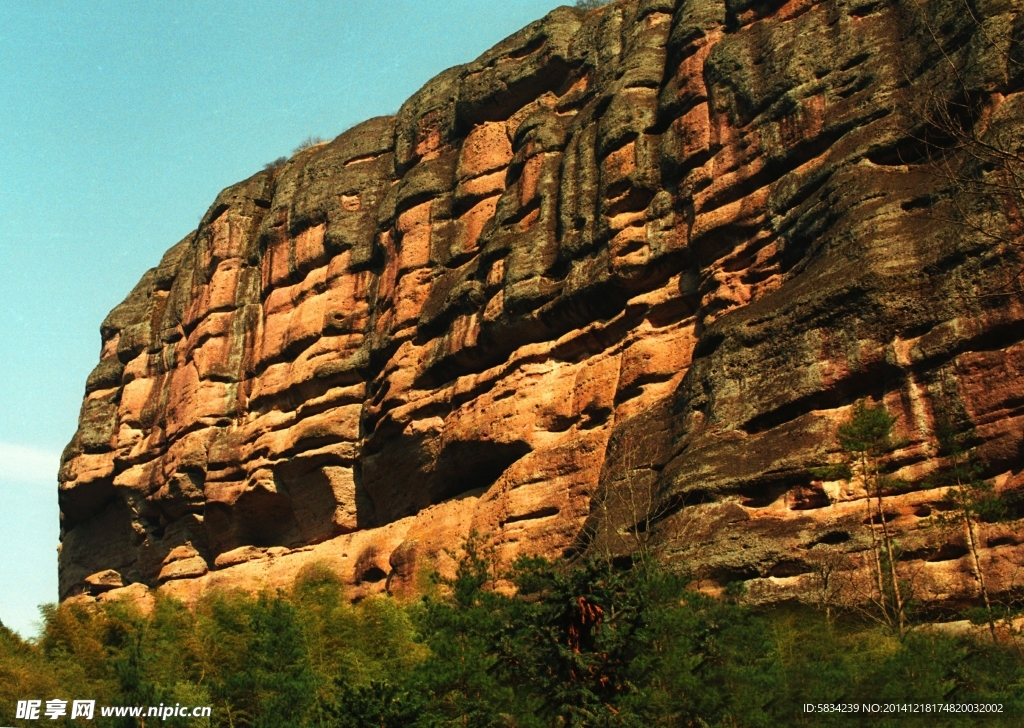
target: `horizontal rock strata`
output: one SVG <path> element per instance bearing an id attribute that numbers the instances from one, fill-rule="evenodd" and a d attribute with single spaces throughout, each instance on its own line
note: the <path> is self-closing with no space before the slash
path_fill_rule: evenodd
<path id="1" fill-rule="evenodd" d="M 923 99 L 975 99 L 978 134 L 1018 133 L 1024 113 L 1021 63 L 1014 59 L 1024 27 L 1018 0 L 981 3 L 977 21 L 953 3 L 900 0 L 621 0 L 591 12 L 559 7 L 471 63 L 440 73 L 390 117 L 374 118 L 223 191 L 192 234 L 173 247 L 102 324 L 102 360 L 89 377 L 78 432 L 64 453 L 60 475 L 62 598 L 91 588 L 107 598 L 137 582 L 190 598 L 209 586 L 283 584 L 312 559 L 333 562 L 357 594 L 408 588 L 473 529 L 485 535 L 500 556 L 650 548 L 712 589 L 742 578 L 760 600 L 805 595 L 824 554 L 840 553 L 856 564 L 869 545 L 862 488 L 816 480 L 808 468 L 837 461 L 836 430 L 860 397 L 884 402 L 897 415 L 901 447 L 889 458 L 896 474 L 916 483 L 948 464 L 936 455 L 936 416 L 940 408 L 975 439 L 1001 493 L 1022 484 L 1024 309 L 1019 296 L 998 295 L 1022 265 L 1017 249 L 957 223 L 947 183 L 922 154 Z M 921 486 L 885 499 L 906 556 L 927 592 L 947 601 L 977 596 L 963 531 L 936 525 L 946 490 Z M 1019 527 L 983 523 L 978 536 L 994 593 L 1011 591 L 1022 554 Z M 986 224 L 1019 241 L 1019 220 L 985 207 Z M 962 174 L 985 175 L 965 161 Z"/>

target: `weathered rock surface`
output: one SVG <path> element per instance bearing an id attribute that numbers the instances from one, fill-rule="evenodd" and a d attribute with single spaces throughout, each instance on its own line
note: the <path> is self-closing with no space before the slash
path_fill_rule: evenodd
<path id="1" fill-rule="evenodd" d="M 1020 0 L 979 2 L 980 26 L 954 3 L 901 0 L 623 0 L 589 13 L 561 7 L 472 62 L 434 77 L 392 117 L 373 119 L 223 191 L 194 232 L 172 248 L 102 324 L 102 359 L 89 378 L 78 431 L 62 460 L 60 590 L 66 598 L 102 569 L 189 599 L 208 587 L 283 585 L 311 560 L 330 560 L 347 576 L 354 594 L 414 588 L 420 563 L 433 565 L 474 528 L 507 556 L 526 551 L 555 555 L 593 548 L 622 548 L 637 514 L 627 504 L 652 500 L 655 517 L 643 537 L 670 563 L 686 564 L 709 589 L 742 578 L 766 601 L 801 593 L 823 553 L 864 554 L 864 492 L 842 483 L 816 483 L 807 467 L 835 460 L 835 431 L 857 398 L 872 397 L 900 415 L 896 474 L 917 481 L 936 469 L 935 416 L 944 407 L 963 431 L 971 427 L 1000 489 L 1022 485 L 1024 309 L 1018 296 L 993 296 L 1021 267 L 1018 252 L 953 223 L 942 181 L 921 158 L 915 99 L 962 93 L 950 61 L 985 112 L 977 130 L 1020 129 L 1023 75 L 1008 43 L 1024 35 Z M 962 533 L 934 525 L 944 490 L 920 488 L 886 498 L 909 561 L 936 598 L 955 600 L 976 594 Z M 1023 554 L 1018 524 L 982 525 L 983 558 L 994 591 L 1010 590 Z"/>
<path id="2" fill-rule="evenodd" d="M 109 569 L 86 577 L 84 580 L 87 590 L 92 594 L 100 594 L 115 589 L 121 589 L 124 585 L 122 579 L 119 573 Z"/>

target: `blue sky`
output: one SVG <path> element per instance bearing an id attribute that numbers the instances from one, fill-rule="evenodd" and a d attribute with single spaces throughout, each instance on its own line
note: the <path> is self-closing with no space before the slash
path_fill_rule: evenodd
<path id="1" fill-rule="evenodd" d="M 331 138 L 362 119 L 396 112 L 402 102 L 439 70 L 471 60 L 506 36 L 560 4 L 553 0 L 345 0 L 330 3 L 229 0 L 221 2 L 54 2 L 0 3 L 0 621 L 26 635 L 34 633 L 38 604 L 55 601 L 58 528 L 56 477 L 58 454 L 74 432 L 86 376 L 99 358 L 99 323 L 166 249 L 192 230 L 220 189 L 251 175 L 310 135 Z"/>

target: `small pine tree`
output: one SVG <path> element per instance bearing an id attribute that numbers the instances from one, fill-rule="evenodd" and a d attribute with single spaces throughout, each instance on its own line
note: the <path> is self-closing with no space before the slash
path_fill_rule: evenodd
<path id="1" fill-rule="evenodd" d="M 500 725 L 498 715 L 512 710 L 513 690 L 503 677 L 499 658 L 495 651 L 506 597 L 486 587 L 493 584 L 494 554 L 484 547 L 481 536 L 473 532 L 463 546 L 455 577 L 450 579 L 435 576 L 435 580 L 448 594 L 447 598 L 426 597 L 414 617 L 414 622 L 430 654 L 416 669 L 411 681 L 423 697 L 423 712 L 439 725 L 482 726 Z"/>
<path id="2" fill-rule="evenodd" d="M 954 511 L 964 527 L 967 543 L 972 556 L 972 563 L 986 611 L 988 625 L 993 642 L 997 638 L 992 605 L 979 552 L 977 524 L 984 516 L 997 517 L 1001 504 L 994 494 L 993 484 L 982 478 L 983 465 L 971 443 L 975 434 L 972 428 L 960 433 L 945 412 L 940 412 L 937 418 L 935 434 L 940 448 L 939 454 L 946 457 L 951 467 L 945 476 L 952 486 L 947 493 L 947 499 L 954 507 Z"/>
<path id="3" fill-rule="evenodd" d="M 236 677 L 239 687 L 252 692 L 256 708 L 253 725 L 268 728 L 291 726 L 303 715 L 315 690 L 316 680 L 309 666 L 296 609 L 282 599 L 263 594 L 253 606 L 248 615 L 252 633 L 245 670 Z"/>
<path id="4" fill-rule="evenodd" d="M 864 487 L 867 519 L 872 541 L 872 556 L 877 586 L 876 602 L 882 619 L 902 636 L 906 634 L 907 628 L 906 602 L 900 583 L 897 567 L 897 546 L 887 523 L 883 503 L 883 493 L 894 482 L 885 475 L 882 465 L 882 457 L 899 446 L 893 440 L 893 428 L 897 419 L 883 404 L 871 407 L 863 399 L 854 404 L 850 419 L 839 428 L 837 440 L 847 458 L 847 466 Z M 876 503 L 872 512 L 872 498 Z"/>

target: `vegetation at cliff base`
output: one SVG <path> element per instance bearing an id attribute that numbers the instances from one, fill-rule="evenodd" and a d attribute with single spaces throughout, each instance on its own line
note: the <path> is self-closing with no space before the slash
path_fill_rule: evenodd
<path id="1" fill-rule="evenodd" d="M 404 602 L 384 595 L 349 604 L 339 578 L 326 566 L 308 568 L 289 593 L 209 594 L 193 610 L 162 596 L 147 617 L 123 603 L 46 607 L 41 637 L 25 642 L 7 629 L 0 630 L 0 725 L 39 725 L 15 718 L 16 700 L 94 698 L 98 705 L 212 705 L 209 719 L 170 718 L 161 725 L 271 726 L 693 726 L 862 725 L 863 714 L 804 713 L 804 703 L 1000 703 L 1002 715 L 903 713 L 871 716 L 872 726 L 1017 725 L 1024 714 L 1024 658 L 1007 645 L 917 630 L 900 639 L 893 630 L 857 621 L 827 620 L 814 609 L 782 609 L 759 613 L 729 597 L 713 598 L 688 589 L 684 579 L 643 562 L 624 568 L 598 558 L 569 565 L 522 557 L 509 572 L 498 574 L 492 559 L 470 540 L 453 579 L 437 579 L 432 595 Z M 80 725 L 115 726 L 144 725 L 143 719 L 100 717 Z M 498 576 L 516 588 L 494 589 Z M 72 725 L 65 717 L 45 724 Z"/>

